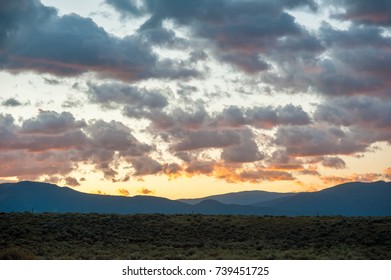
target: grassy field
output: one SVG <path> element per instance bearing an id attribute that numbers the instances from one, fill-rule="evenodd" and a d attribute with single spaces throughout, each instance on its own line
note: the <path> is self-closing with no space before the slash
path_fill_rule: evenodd
<path id="1" fill-rule="evenodd" d="M 100 214 L 62 214 L 0 213 L 0 259 L 391 259 L 391 217 L 381 218 L 317 217 L 281 217 L 229 216 L 179 215 L 122 215 Z"/>

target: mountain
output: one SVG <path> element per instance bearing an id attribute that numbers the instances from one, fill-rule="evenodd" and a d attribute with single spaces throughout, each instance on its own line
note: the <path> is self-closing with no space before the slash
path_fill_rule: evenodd
<path id="1" fill-rule="evenodd" d="M 356 216 L 391 216 L 391 182 L 378 181 L 380 182 L 367 183 L 355 182 L 343 184 L 316 192 L 308 193 L 300 193 L 294 196 L 281 198 L 269 201 L 253 204 L 253 206 L 260 207 L 267 207 L 279 209 L 288 215 L 294 211 L 300 215 L 333 215 Z"/>
<path id="2" fill-rule="evenodd" d="M 45 212 L 69 212 L 88 213 L 92 212 L 99 213 L 117 213 L 121 214 L 130 213 L 161 213 L 165 214 L 178 213 L 191 213 L 190 206 L 183 203 L 163 198 L 146 196 L 141 196 L 129 197 L 101 195 L 81 193 L 67 187 L 59 187 L 52 184 L 23 181 L 25 182 L 0 184 L 0 211 L 7 212 L 20 212 L 24 211 Z"/>
<path id="3" fill-rule="evenodd" d="M 195 205 L 191 205 L 181 202 L 164 198 L 149 196 L 141 196 L 129 197 L 105 195 L 88 194 L 79 192 L 67 187 L 59 187 L 52 184 L 23 181 L 25 182 L 0 184 L 0 212 L 23 212 L 27 211 L 42 212 L 53 212 L 62 213 L 66 212 L 85 213 L 116 213 L 120 214 L 149 213 L 176 214 L 196 213 L 207 214 L 252 214 L 256 215 L 271 214 L 275 212 L 273 209 L 265 209 L 261 207 L 232 205 L 223 204 L 213 200 L 205 201 Z"/>
<path id="4" fill-rule="evenodd" d="M 391 182 L 357 183 L 347 183 L 317 192 L 292 194 L 270 200 L 260 202 L 249 205 L 227 204 L 211 199 L 203 199 L 198 203 L 193 205 L 182 202 L 159 197 L 143 196 L 128 197 L 90 194 L 82 193 L 67 187 L 59 187 L 52 184 L 24 181 L 26 182 L 0 184 L 0 212 L 22 212 L 26 211 L 45 212 L 107 213 L 130 214 L 141 213 L 182 214 L 196 213 L 205 214 L 231 214 L 254 215 L 287 215 L 291 216 L 304 215 L 334 215 L 357 216 L 391 216 Z M 246 201 L 236 198 L 236 201 L 244 203 Z M 234 194 L 228 194 L 227 198 Z"/>
<path id="5" fill-rule="evenodd" d="M 218 202 L 226 204 L 247 205 L 268 201 L 284 197 L 292 196 L 298 193 L 282 193 L 262 191 L 243 191 L 241 192 L 236 192 L 224 194 L 210 196 L 202 198 L 192 199 L 180 199 L 177 201 L 183 202 L 194 205 L 206 200 L 214 200 Z"/>
<path id="6" fill-rule="evenodd" d="M 271 208 L 267 207 L 260 207 L 248 205 L 244 205 L 224 204 L 220 202 L 214 200 L 208 199 L 210 200 L 203 200 L 197 204 L 193 205 L 192 210 L 195 213 L 205 214 L 208 215 L 215 214 L 234 215 L 238 214 L 243 215 L 283 215 L 284 213 L 278 209 Z"/>

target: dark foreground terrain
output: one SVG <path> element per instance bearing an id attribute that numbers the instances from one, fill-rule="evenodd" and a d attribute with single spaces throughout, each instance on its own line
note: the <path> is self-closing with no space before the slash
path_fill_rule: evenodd
<path id="1" fill-rule="evenodd" d="M 374 218 L 346 217 L 285 217 L 185 215 L 121 215 L 99 214 L 42 214 L 20 213 L 0 213 L 0 259 L 7 259 L 391 259 L 391 217 Z"/>

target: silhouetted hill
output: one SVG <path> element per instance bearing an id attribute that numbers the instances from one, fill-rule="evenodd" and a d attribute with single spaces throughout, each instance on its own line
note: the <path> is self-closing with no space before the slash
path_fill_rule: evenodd
<path id="1" fill-rule="evenodd" d="M 254 206 L 263 207 L 277 208 L 289 215 L 293 210 L 300 215 L 334 215 L 357 216 L 391 216 L 391 182 L 386 182 L 380 181 L 371 183 L 363 183 L 359 182 L 347 183 L 330 188 L 321 191 L 308 193 L 300 193 L 294 196 L 281 198 L 275 200 L 254 204 Z"/>
<path id="2" fill-rule="evenodd" d="M 262 191 L 243 191 L 241 192 L 236 192 L 224 194 L 210 196 L 202 198 L 190 199 L 179 199 L 178 201 L 184 202 L 193 205 L 201 202 L 207 200 L 214 200 L 225 204 L 248 205 L 273 200 L 279 198 L 291 196 L 298 193 L 282 193 Z"/>
<path id="3" fill-rule="evenodd" d="M 66 212 L 83 213 L 107 213 L 130 214 L 141 213 L 182 214 L 192 213 L 209 214 L 275 215 L 286 215 L 290 216 L 303 215 L 334 215 L 357 216 L 391 216 L 391 183 L 382 182 L 366 183 L 349 183 L 337 186 L 317 192 L 295 194 L 251 205 L 242 205 L 226 204 L 210 199 L 204 200 L 194 205 L 159 197 L 145 196 L 128 197 L 90 194 L 82 193 L 66 187 L 61 187 L 51 184 L 25 181 L 27 182 L 0 184 L 0 212 L 23 212 L 27 211 L 42 212 L 53 212 L 62 213 Z"/>
<path id="4" fill-rule="evenodd" d="M 274 209 L 264 209 L 259 207 L 251 206 L 228 205 L 213 201 L 206 201 L 195 205 L 191 205 L 181 202 L 158 197 L 148 196 L 138 196 L 130 197 L 103 195 L 89 194 L 79 192 L 67 187 L 61 187 L 51 184 L 25 181 L 25 182 L 2 184 L 0 186 L 0 212 L 23 212 L 27 211 L 42 212 L 53 212 L 62 213 L 66 212 L 83 213 L 116 213 L 121 214 L 144 213 L 181 214 L 191 213 L 212 214 L 253 214 L 258 215 L 275 213 Z"/>
<path id="5" fill-rule="evenodd" d="M 213 200 L 209 199 L 207 200 L 203 200 L 197 204 L 192 207 L 194 213 L 207 214 L 216 214 L 233 215 L 237 214 L 246 215 L 282 215 L 283 213 L 278 209 L 271 208 L 267 207 L 259 207 L 248 205 L 244 205 L 224 204 L 220 202 Z"/>
<path id="6" fill-rule="evenodd" d="M 117 213 L 121 214 L 128 213 L 163 213 L 167 214 L 174 213 L 191 213 L 190 207 L 184 203 L 179 202 L 157 197 L 143 196 L 127 197 L 89 194 L 78 192 L 67 187 L 59 187 L 52 184 L 32 182 L 25 181 L 13 184 L 4 184 L 0 185 L 0 211 L 7 212 L 21 212 L 25 211 L 44 212 L 67 212 L 88 213 L 92 212 L 97 213 Z"/>

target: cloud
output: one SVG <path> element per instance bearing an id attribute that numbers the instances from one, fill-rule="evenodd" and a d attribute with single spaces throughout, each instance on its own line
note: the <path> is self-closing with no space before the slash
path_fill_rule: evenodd
<path id="1" fill-rule="evenodd" d="M 314 1 L 272 1 L 268 0 L 262 1 L 207 1 L 203 0 L 197 1 L 184 1 L 172 0 L 163 2 L 152 0 L 142 2 L 130 1 L 124 3 L 114 0 L 107 0 L 106 3 L 112 6 L 122 15 L 136 16 L 150 14 L 149 19 L 138 29 L 141 34 L 150 30 L 160 30 L 165 20 L 173 20 L 175 24 L 189 27 L 194 36 L 209 40 L 212 49 L 217 49 L 214 53 L 219 60 L 228 63 L 249 74 L 255 74 L 269 69 L 269 64 L 257 55 L 268 49 L 278 47 L 277 42 L 279 38 L 288 37 L 299 37 L 306 34 L 301 27 L 295 22 L 293 17 L 283 10 L 301 7 L 308 7 L 313 10 L 317 9 Z"/>
<path id="2" fill-rule="evenodd" d="M 367 173 L 365 174 L 353 174 L 345 177 L 337 176 L 327 176 L 321 177 L 322 181 L 329 186 L 332 186 L 349 182 L 372 182 L 378 180 L 382 177 L 382 175 L 377 173 Z"/>
<path id="3" fill-rule="evenodd" d="M 280 181 L 293 180 L 295 179 L 290 173 L 282 171 L 273 171 L 265 170 L 259 169 L 261 170 L 248 170 L 241 172 L 239 176 L 241 181 L 247 181 L 253 183 L 258 183 L 264 181 Z"/>
<path id="4" fill-rule="evenodd" d="M 182 166 L 176 163 L 168 163 L 170 164 L 165 164 L 163 167 L 163 173 L 169 177 L 169 179 L 174 179 L 179 177 L 183 175 L 183 171 Z"/>
<path id="5" fill-rule="evenodd" d="M 334 14 L 335 17 L 344 20 L 354 21 L 355 23 L 372 25 L 391 26 L 391 5 L 389 1 L 385 0 L 374 0 L 370 1 L 362 0 L 345 0 L 343 1 L 338 1 L 338 4 L 342 4 L 345 8 L 345 12 L 339 12 Z"/>
<path id="6" fill-rule="evenodd" d="M 233 163 L 225 163 L 213 161 L 202 161 L 198 160 L 187 163 L 183 169 L 184 171 L 184 175 L 191 177 L 201 175 L 211 176 L 221 180 L 224 180 L 229 183 L 249 182 L 254 184 L 259 183 L 263 181 L 275 181 L 294 180 L 295 178 L 289 172 L 283 171 L 270 170 L 262 167 L 244 168 L 237 164 Z"/>
<path id="7" fill-rule="evenodd" d="M 58 113 L 53 111 L 46 111 L 40 110 L 38 115 L 36 118 L 25 120 L 22 125 L 20 132 L 24 134 L 45 134 L 52 135 L 65 133 L 65 132 L 79 129 L 86 126 L 86 123 L 83 121 L 76 121 L 74 117 L 71 113 L 67 112 Z"/>
<path id="8" fill-rule="evenodd" d="M 68 176 L 64 178 L 65 182 L 66 185 L 68 186 L 75 187 L 80 186 L 80 184 L 77 179 L 73 177 Z"/>
<path id="9" fill-rule="evenodd" d="M 43 151 L 48 150 L 56 150 L 76 148 L 82 148 L 86 143 L 86 138 L 83 132 L 79 129 L 70 129 L 60 132 L 57 128 L 53 128 L 50 122 L 46 123 L 49 126 L 44 126 L 42 122 L 31 130 L 26 129 L 33 134 L 27 137 L 25 134 L 26 132 L 25 127 L 32 128 L 33 126 L 28 126 L 31 124 L 37 124 L 35 119 L 29 119 L 24 121 L 21 127 L 17 126 L 12 116 L 8 115 L 0 115 L 0 139 L 2 140 L 0 143 L 0 149 L 13 150 Z"/>
<path id="10" fill-rule="evenodd" d="M 53 85 L 59 85 L 61 83 L 58 79 L 54 79 L 43 77 L 44 80 L 46 84 Z"/>
<path id="11" fill-rule="evenodd" d="M 130 159 L 130 161 L 135 171 L 133 175 L 136 176 L 140 176 L 151 175 L 159 173 L 162 169 L 163 168 L 161 164 L 155 160 L 147 156 L 143 156 L 141 157 L 135 157 Z"/>
<path id="12" fill-rule="evenodd" d="M 143 187 L 144 188 L 139 189 L 137 192 L 143 195 L 151 195 L 155 194 L 155 191 L 153 190 L 148 189 Z"/>
<path id="13" fill-rule="evenodd" d="M 129 15 L 129 14 L 137 16 L 143 15 L 146 12 L 144 7 L 140 5 L 142 3 L 138 3 L 135 1 L 110 0 L 105 0 L 105 2 L 113 7 L 120 13 L 125 17 Z"/>
<path id="14" fill-rule="evenodd" d="M 182 139 L 172 147 L 176 151 L 189 151 L 198 149 L 213 148 L 222 148 L 237 144 L 240 144 L 241 138 L 240 134 L 236 131 L 232 130 L 223 130 L 219 131 L 215 130 L 199 130 L 195 131 L 185 131 L 181 137 Z"/>
<path id="15" fill-rule="evenodd" d="M 60 76 L 74 76 L 89 72 L 95 72 L 99 77 L 112 78 L 127 81 L 134 81 L 153 77 L 170 78 L 178 78 L 199 75 L 196 71 L 181 66 L 170 60 L 160 60 L 150 47 L 149 38 L 143 38 L 136 34 L 121 38 L 113 37 L 89 18 L 84 18 L 74 14 L 59 16 L 55 9 L 43 5 L 38 1 L 8 0 L 3 2 L 0 12 L 0 23 L 2 27 L 0 31 L 0 45 L 2 49 L 0 56 L 0 64 L 1 68 L 12 72 L 33 71 L 40 73 L 48 73 Z"/>
<path id="16" fill-rule="evenodd" d="M 387 129 L 391 128 L 391 101 L 367 96 L 358 96 L 360 97 L 340 98 L 326 101 L 325 103 L 319 105 L 315 113 L 315 117 L 318 121 L 322 121 L 337 125 L 346 126 L 357 126 L 378 129 Z"/>
<path id="17" fill-rule="evenodd" d="M 319 171 L 313 168 L 308 168 L 310 169 L 304 169 L 299 171 L 299 174 L 304 175 L 316 176 L 318 177 L 322 175 L 318 172 Z"/>
<path id="18" fill-rule="evenodd" d="M 146 144 L 140 143 L 132 134 L 130 128 L 126 126 L 122 123 L 117 121 L 112 121 L 108 122 L 101 120 L 92 120 L 84 130 L 90 138 L 90 144 L 92 149 L 99 153 L 94 156 L 104 158 L 109 155 L 110 159 L 115 151 L 119 151 L 121 156 L 140 156 L 151 151 L 152 147 Z"/>
<path id="19" fill-rule="evenodd" d="M 348 131 L 344 131 L 337 127 L 329 126 L 322 127 L 312 126 L 293 126 L 291 127 L 279 127 L 276 133 L 274 142 L 278 145 L 284 147 L 289 155 L 294 156 L 311 156 L 334 155 L 350 155 L 359 152 L 364 152 L 372 143 L 363 141 L 365 139 L 357 139 L 355 133 Z"/>
<path id="20" fill-rule="evenodd" d="M 0 161 L 0 176 L 5 177 L 16 176 L 20 178 L 30 178 L 35 179 L 44 175 L 50 176 L 59 175 L 64 176 L 78 169 L 79 163 L 86 163 L 93 164 L 97 170 L 102 172 L 106 179 L 114 179 L 117 175 L 115 164 L 116 160 L 123 160 L 134 163 L 137 175 L 144 175 L 148 169 L 155 168 L 153 159 L 147 160 L 152 147 L 137 140 L 132 134 L 130 129 L 119 121 L 106 122 L 102 120 L 94 120 L 87 122 L 83 120 L 76 120 L 72 114 L 68 112 L 57 113 L 52 111 L 40 111 L 38 116 L 24 120 L 20 125 L 16 124 L 12 116 L 0 114 Z M 75 181 L 71 180 L 71 176 L 66 178 L 68 185 L 76 185 Z"/>
<path id="21" fill-rule="evenodd" d="M 166 107 L 168 104 L 167 98 L 162 94 L 158 92 L 151 92 L 146 90 L 120 83 L 108 83 L 99 85 L 89 84 L 89 88 L 88 95 L 90 101 L 101 105 L 104 107 L 114 107 L 117 105 L 127 105 L 131 107 L 139 110 L 143 110 L 144 108 L 151 109 L 160 109 Z"/>
<path id="22" fill-rule="evenodd" d="M 75 169 L 74 163 L 70 160 L 68 155 L 63 151 L 50 151 L 35 153 L 37 152 L 32 153 L 24 150 L 6 150 L 2 147 L 0 155 L 0 177 L 17 177 L 20 179 L 37 180 L 40 176 L 49 175 L 47 176 L 56 175 L 66 175 Z"/>
<path id="23" fill-rule="evenodd" d="M 7 107 L 16 107 L 21 106 L 24 104 L 22 103 L 16 99 L 14 98 L 9 98 L 5 100 L 1 103 L 2 106 Z"/>
<path id="24" fill-rule="evenodd" d="M 212 174 L 212 173 L 214 170 L 214 162 L 205 162 L 197 161 L 193 161 L 189 163 L 185 169 L 186 173 L 190 176 L 199 175 L 205 175 Z"/>
<path id="25" fill-rule="evenodd" d="M 322 165 L 329 168 L 339 169 L 343 169 L 346 167 L 346 163 L 341 158 L 335 157 L 325 157 L 322 161 Z"/>
<path id="26" fill-rule="evenodd" d="M 118 193 L 122 196 L 129 196 L 130 192 L 129 194 L 129 191 L 123 188 L 119 189 L 118 188 Z"/>
<path id="27" fill-rule="evenodd" d="M 319 70 L 315 73 L 310 73 L 306 77 L 322 94 L 333 97 L 348 96 L 354 96 L 366 94 L 373 96 L 378 96 L 387 97 L 390 84 L 388 77 L 391 72 L 390 64 L 391 56 L 389 49 L 391 39 L 385 35 L 382 29 L 374 26 L 352 26 L 346 30 L 338 30 L 328 25 L 324 25 L 320 30 L 320 37 L 327 47 L 328 57 L 317 62 L 316 66 Z"/>
<path id="28" fill-rule="evenodd" d="M 266 156 L 258 150 L 258 146 L 254 140 L 253 141 L 254 135 L 249 131 L 244 131 L 241 136 L 241 140 L 240 144 L 232 145 L 224 148 L 221 154 L 221 159 L 227 162 L 238 162 L 242 163 L 249 162 L 253 162 L 261 160 Z"/>
<path id="29" fill-rule="evenodd" d="M 385 170 L 384 171 L 384 176 L 386 179 L 391 180 L 391 167 L 390 167 Z"/>
<path id="30" fill-rule="evenodd" d="M 386 141 L 391 143 L 391 134 L 390 130 L 391 126 L 391 102 L 387 98 L 386 100 L 374 97 L 364 96 L 356 96 L 358 97 L 340 98 L 329 100 L 318 106 L 314 116 L 317 122 L 324 122 L 332 125 L 345 127 L 345 130 L 351 131 L 355 135 L 356 141 L 360 141 L 367 145 L 381 141 Z"/>
<path id="31" fill-rule="evenodd" d="M 389 98 L 388 90 L 390 86 L 388 77 L 390 73 L 390 53 L 389 49 L 390 39 L 381 27 L 364 25 L 352 25 L 345 29 L 339 29 L 324 22 L 315 35 L 304 30 L 305 37 L 297 41 L 295 37 L 279 40 L 280 48 L 271 48 L 266 57 L 276 71 L 269 71 L 262 76 L 264 81 L 268 83 L 276 90 L 284 90 L 292 93 L 301 92 L 307 92 L 320 94 L 329 97 L 368 95 Z M 294 46 L 303 44 L 299 49 Z M 340 2 L 337 6 L 341 8 Z"/>
<path id="32" fill-rule="evenodd" d="M 218 123 L 223 126 L 238 127 L 245 125 L 249 125 L 255 128 L 268 129 L 281 125 L 306 125 L 311 123 L 310 116 L 303 110 L 301 106 L 295 106 L 291 104 L 274 107 L 270 106 L 264 107 L 255 106 L 246 109 L 235 106 L 231 106 L 223 110 L 216 118 Z"/>

